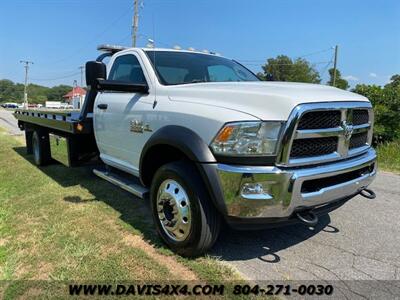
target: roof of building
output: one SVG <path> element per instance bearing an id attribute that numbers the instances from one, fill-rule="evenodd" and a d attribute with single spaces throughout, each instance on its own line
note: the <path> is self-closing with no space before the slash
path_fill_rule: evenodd
<path id="1" fill-rule="evenodd" d="M 82 96 L 86 94 L 86 90 L 81 87 L 78 86 L 74 88 L 69 92 L 65 95 L 64 94 L 63 98 L 73 98 L 73 96 Z"/>

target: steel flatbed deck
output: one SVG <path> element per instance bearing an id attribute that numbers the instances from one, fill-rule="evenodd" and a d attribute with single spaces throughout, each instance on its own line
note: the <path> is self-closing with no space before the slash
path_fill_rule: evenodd
<path id="1" fill-rule="evenodd" d="M 17 109 L 14 113 L 15 118 L 19 121 L 19 125 L 21 128 L 21 123 L 28 123 L 49 128 L 56 130 L 73 134 L 88 134 L 92 133 L 92 114 L 87 114 L 85 118 L 81 118 L 81 110 L 67 110 L 45 109 Z"/>

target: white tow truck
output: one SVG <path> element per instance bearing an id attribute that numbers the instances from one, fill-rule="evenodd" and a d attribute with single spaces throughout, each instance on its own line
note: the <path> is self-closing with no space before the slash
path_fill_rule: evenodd
<path id="1" fill-rule="evenodd" d="M 181 255 L 194 256 L 202 254 L 213 245 L 219 234 L 221 221 L 239 229 L 271 227 L 299 222 L 315 227 L 319 216 L 337 208 L 358 194 L 374 199 L 375 194 L 367 188 L 376 175 L 376 153 L 371 146 L 373 125 L 373 112 L 371 104 L 365 97 L 329 86 L 311 84 L 261 81 L 250 71 L 235 61 L 212 54 L 181 50 L 146 48 L 126 48 L 114 46 L 100 46 L 102 53 L 97 59 L 86 63 L 86 79 L 88 90 L 82 109 L 78 111 L 29 110 L 17 109 L 14 114 L 21 130 L 25 130 L 27 153 L 32 154 L 37 165 L 42 166 L 57 160 L 68 166 L 76 166 L 97 158 L 104 165 L 93 170 L 96 175 L 142 198 L 149 199 L 158 233 L 168 246 Z M 107 66 L 103 61 L 107 56 L 109 60 Z"/>

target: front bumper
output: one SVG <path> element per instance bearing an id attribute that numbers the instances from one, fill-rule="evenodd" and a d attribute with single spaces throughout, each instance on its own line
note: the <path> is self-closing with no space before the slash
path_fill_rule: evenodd
<path id="1" fill-rule="evenodd" d="M 221 186 L 228 219 L 235 219 L 244 222 L 256 219 L 265 220 L 271 220 L 288 219 L 297 211 L 312 209 L 336 203 L 342 200 L 351 198 L 371 183 L 376 175 L 376 152 L 371 148 L 365 153 L 356 157 L 338 162 L 311 167 L 295 168 L 289 168 L 253 166 L 239 166 L 218 164 L 217 169 Z"/>

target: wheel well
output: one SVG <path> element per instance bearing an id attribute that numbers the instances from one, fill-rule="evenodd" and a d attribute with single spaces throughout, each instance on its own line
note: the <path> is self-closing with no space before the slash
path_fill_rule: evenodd
<path id="1" fill-rule="evenodd" d="M 182 151 L 175 147 L 164 144 L 160 145 L 156 145 L 150 148 L 146 153 L 142 161 L 140 172 L 141 174 L 141 179 L 142 183 L 146 186 L 150 186 L 153 177 L 157 170 L 163 165 L 167 163 L 184 159 L 189 159 Z"/>

